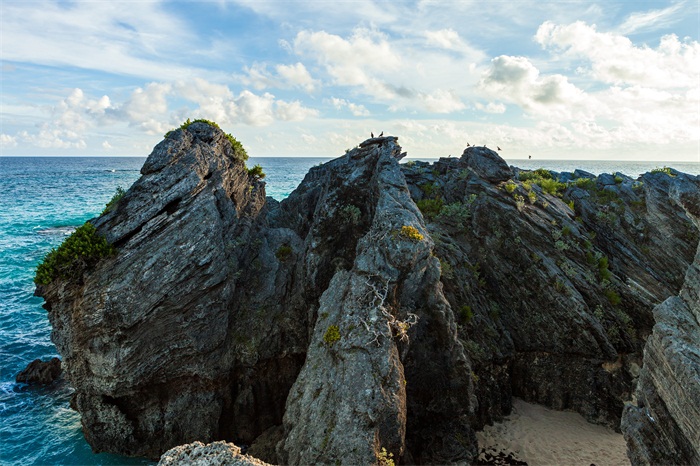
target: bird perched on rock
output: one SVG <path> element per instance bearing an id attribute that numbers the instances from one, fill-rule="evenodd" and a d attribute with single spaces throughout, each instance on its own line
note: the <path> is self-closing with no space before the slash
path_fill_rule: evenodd
<path id="1" fill-rule="evenodd" d="M 382 131 L 378 137 L 382 137 L 383 135 L 383 131 Z"/>
<path id="2" fill-rule="evenodd" d="M 497 150 L 500 151 L 501 151 L 501 149 L 498 145 L 497 147 Z"/>
<path id="3" fill-rule="evenodd" d="M 467 144 L 467 147 L 470 147 L 470 143 L 467 142 L 466 146 Z"/>
<path id="4" fill-rule="evenodd" d="M 372 131 L 371 134 L 371 138 L 374 138 L 374 135 Z"/>

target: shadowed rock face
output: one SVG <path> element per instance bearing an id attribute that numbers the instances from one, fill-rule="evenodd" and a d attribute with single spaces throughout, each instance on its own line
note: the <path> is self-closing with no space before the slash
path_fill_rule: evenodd
<path id="1" fill-rule="evenodd" d="M 53 358 L 50 360 L 45 362 L 38 359 L 31 362 L 24 370 L 17 374 L 16 378 L 16 382 L 21 383 L 47 385 L 53 383 L 62 373 L 61 362 L 58 358 Z"/>
<path id="2" fill-rule="evenodd" d="M 641 364 L 642 346 L 653 325 L 652 307 L 677 291 L 698 243 L 698 233 L 682 207 L 669 196 L 674 178 L 664 173 L 646 174 L 636 181 L 628 177 L 606 175 L 561 187 L 563 198 L 547 193 L 534 182 L 519 182 L 517 173 L 496 162 L 498 155 L 486 148 L 469 147 L 460 159 L 443 159 L 431 165 L 420 162 L 403 167 L 412 195 L 429 217 L 428 229 L 436 245 L 435 252 L 441 263 L 444 293 L 457 315 L 458 331 L 473 365 L 478 408 L 471 424 L 477 428 L 510 413 L 512 395 L 557 409 L 578 410 L 587 420 L 618 428 L 624 402 L 631 399 Z M 699 179 L 685 176 L 688 190 L 698 193 Z M 556 181 L 578 178 L 572 174 L 553 174 Z M 436 201 L 444 205 L 439 215 L 430 209 Z"/>
<path id="3" fill-rule="evenodd" d="M 651 306 L 677 292 L 698 239 L 694 228 L 685 241 L 676 236 L 690 222 L 682 208 L 668 201 L 669 185 L 656 175 L 644 183 L 642 195 L 630 179 L 610 186 L 620 200 L 618 207 L 600 204 L 598 192 L 569 187 L 576 211 L 535 185 L 536 200 L 522 205 L 503 184 L 518 173 L 487 148 L 469 148 L 461 159 L 443 159 L 433 165 L 399 166 L 402 152 L 395 137 L 373 138 L 339 158 L 310 170 L 301 185 L 282 203 L 264 197 L 264 186 L 236 159 L 223 132 L 202 122 L 172 133 L 152 151 L 137 181 L 111 211 L 92 222 L 118 248 L 118 254 L 73 280 L 58 280 L 40 289 L 54 329 L 52 336 L 65 362 L 87 439 L 95 450 L 156 457 L 173 446 L 194 441 L 228 440 L 252 445 L 250 451 L 268 462 L 370 464 L 379 461 L 383 449 L 405 463 L 446 463 L 473 460 L 477 451 L 473 430 L 509 412 L 512 393 L 559 409 L 575 409 L 597 422 L 614 423 L 634 388 L 642 345 L 653 324 Z M 415 201 L 438 199 L 452 206 L 437 217 L 422 214 Z M 670 264 L 666 276 L 655 273 L 658 264 Z M 650 220 L 664 222 L 667 230 L 655 231 Z M 614 290 L 621 302 L 605 296 L 607 289 Z M 514 193 L 528 196 L 521 182 Z"/>
<path id="4" fill-rule="evenodd" d="M 626 406 L 622 420 L 622 429 L 628 444 L 628 455 L 634 465 L 667 464 L 700 464 L 700 247 L 694 259 L 686 274 L 685 283 L 678 296 L 669 298 L 653 310 L 656 323 L 644 349 L 644 363 L 636 393 L 636 402 Z M 694 186 L 682 178 L 674 182 L 671 191 L 674 200 L 680 204 L 700 228 L 700 196 Z"/>

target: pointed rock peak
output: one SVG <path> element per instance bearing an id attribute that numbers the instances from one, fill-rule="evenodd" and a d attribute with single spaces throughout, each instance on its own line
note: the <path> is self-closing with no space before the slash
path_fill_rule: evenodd
<path id="1" fill-rule="evenodd" d="M 466 148 L 463 153 L 460 160 L 462 164 L 471 169 L 482 178 L 492 183 L 496 183 L 510 179 L 515 175 L 504 159 L 499 156 L 496 152 L 486 147 L 480 147 L 472 146 Z"/>

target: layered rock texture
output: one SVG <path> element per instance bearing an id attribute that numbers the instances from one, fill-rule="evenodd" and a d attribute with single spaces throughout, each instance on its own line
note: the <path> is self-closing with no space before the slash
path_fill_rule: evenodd
<path id="1" fill-rule="evenodd" d="M 626 407 L 622 418 L 622 429 L 628 444 L 628 455 L 634 465 L 669 464 L 700 464 L 700 247 L 694 262 L 688 269 L 680 295 L 669 298 L 654 309 L 655 325 L 644 349 L 644 363 L 636 394 L 636 402 Z M 673 184 L 672 193 L 674 200 L 684 207 L 687 213 L 700 228 L 700 196 L 695 186 L 681 177 Z"/>
<path id="2" fill-rule="evenodd" d="M 200 121 L 172 133 L 152 151 L 142 170 L 142 177 L 109 212 L 91 222 L 119 251 L 76 278 L 58 279 L 37 289 L 46 300 L 54 338 L 75 391 L 74 406 L 81 412 L 84 434 L 95 450 L 156 458 L 173 446 L 190 442 L 224 440 L 250 445 L 249 453 L 271 463 L 298 464 L 333 463 L 345 464 L 470 462 L 477 452 L 474 430 L 509 413 L 513 395 L 560 409 L 575 409 L 594 422 L 616 425 L 637 381 L 644 342 L 654 324 L 652 306 L 679 292 L 699 237 L 684 208 L 670 194 L 676 178 L 665 173 L 648 174 L 635 181 L 626 177 L 553 174 L 557 180 L 584 179 L 555 186 L 527 178 L 486 148 L 468 148 L 461 158 L 398 165 L 404 155 L 395 137 L 372 138 L 331 162 L 312 168 L 298 188 L 282 203 L 264 197 L 264 184 L 248 172 L 221 131 Z M 685 176 L 688 188 L 698 190 L 698 179 Z"/>

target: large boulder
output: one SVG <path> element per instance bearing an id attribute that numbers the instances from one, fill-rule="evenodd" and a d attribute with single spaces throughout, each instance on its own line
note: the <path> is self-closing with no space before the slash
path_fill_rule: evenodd
<path id="1" fill-rule="evenodd" d="M 45 385 L 51 384 L 62 374 L 61 360 L 55 357 L 48 361 L 42 361 L 39 359 L 32 361 L 24 370 L 17 374 L 16 379 L 16 383 L 23 383 Z"/>

